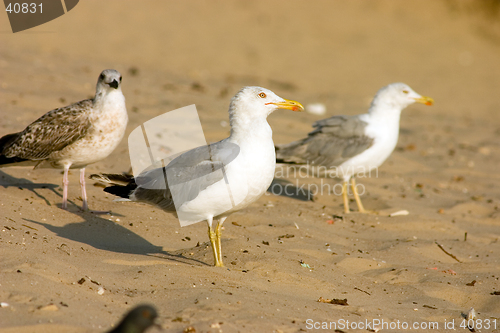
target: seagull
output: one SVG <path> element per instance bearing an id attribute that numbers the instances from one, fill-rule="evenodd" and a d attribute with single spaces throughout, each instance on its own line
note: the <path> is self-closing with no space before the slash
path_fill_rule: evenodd
<path id="1" fill-rule="evenodd" d="M 120 323 L 115 328 L 107 333 L 142 333 L 146 331 L 149 327 L 154 326 L 158 326 L 155 324 L 155 320 L 158 316 L 156 309 L 152 306 L 148 305 L 139 305 L 127 313 Z"/>
<path id="2" fill-rule="evenodd" d="M 379 167 L 390 155 L 395 148 L 398 140 L 400 115 L 402 110 L 415 102 L 429 105 L 433 105 L 433 98 L 421 96 L 404 83 L 393 83 L 380 89 L 375 96 L 367 113 L 353 116 L 335 116 L 318 121 L 313 124 L 314 130 L 304 139 L 287 144 L 277 146 L 276 151 L 278 163 L 305 165 L 308 170 L 317 176 L 324 176 L 337 177 L 343 179 L 342 193 L 345 213 L 349 213 L 349 204 L 347 195 L 349 179 L 351 181 L 351 187 L 360 213 L 366 213 L 358 193 L 354 177 L 361 174 L 367 174 L 372 170 Z"/>
<path id="3" fill-rule="evenodd" d="M 221 248 L 221 229 L 224 222 L 229 215 L 248 206 L 264 194 L 272 182 L 275 170 L 276 159 L 271 127 L 267 121 L 267 116 L 277 109 L 288 109 L 294 111 L 303 111 L 303 106 L 298 102 L 284 99 L 267 89 L 259 87 L 244 87 L 231 100 L 229 108 L 229 118 L 231 127 L 230 136 L 218 142 L 190 150 L 178 156 L 163 168 L 158 168 L 143 172 L 136 177 L 122 175 L 102 174 L 92 175 L 91 179 L 98 180 L 106 184 L 105 191 L 131 200 L 155 205 L 167 212 L 173 213 L 180 219 L 189 220 L 190 223 L 206 221 L 208 225 L 208 233 L 216 267 L 223 267 Z"/>
<path id="4" fill-rule="evenodd" d="M 95 97 L 50 111 L 32 123 L 20 132 L 6 135 L 0 138 L 0 167 L 14 165 L 35 165 L 35 169 L 41 167 L 50 167 L 63 169 L 63 197 L 62 208 L 67 210 L 68 188 L 68 173 L 70 168 L 80 168 L 80 181 L 83 204 L 82 210 L 87 211 L 88 207 L 85 183 L 85 166 L 99 161 L 110 155 L 123 138 L 128 120 L 124 96 L 121 89 L 122 76 L 117 70 L 107 69 L 102 72 L 98 78 Z"/>

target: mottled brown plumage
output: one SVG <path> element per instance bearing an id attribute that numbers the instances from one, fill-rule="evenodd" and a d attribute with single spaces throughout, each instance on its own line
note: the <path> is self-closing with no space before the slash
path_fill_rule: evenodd
<path id="1" fill-rule="evenodd" d="M 67 146 L 84 137 L 88 132 L 92 125 L 89 118 L 93 103 L 92 99 L 87 99 L 74 104 L 53 110 L 47 113 L 29 125 L 21 132 L 8 135 L 9 139 L 0 146 L 0 154 L 8 158 L 16 157 L 23 160 L 41 161 L 49 158 L 53 152 L 61 150 Z"/>
<path id="2" fill-rule="evenodd" d="M 96 96 L 92 99 L 84 100 L 67 106 L 50 111 L 26 127 L 23 131 L 6 135 L 0 139 L 0 166 L 32 164 L 36 167 L 50 167 L 64 169 L 63 184 L 63 209 L 67 208 L 68 169 L 73 168 L 79 168 L 83 203 L 82 210 L 88 209 L 85 185 L 85 167 L 89 164 L 94 163 L 107 157 L 116 147 L 123 137 L 128 120 L 124 97 L 121 91 L 121 74 L 115 70 L 104 70 L 99 77 L 96 88 Z"/>

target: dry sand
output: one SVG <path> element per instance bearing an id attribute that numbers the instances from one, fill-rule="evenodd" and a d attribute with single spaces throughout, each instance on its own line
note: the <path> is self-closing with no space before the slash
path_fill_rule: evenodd
<path id="1" fill-rule="evenodd" d="M 98 74 L 107 67 L 121 71 L 130 119 L 127 134 L 146 120 L 179 107 L 196 103 L 208 142 L 219 140 L 228 135 L 227 112 L 229 98 L 244 85 L 260 85 L 304 104 L 324 102 L 328 115 L 365 113 L 376 90 L 391 82 L 401 81 L 436 100 L 435 106 L 411 105 L 402 114 L 399 146 L 374 177 L 359 180 L 366 188 L 365 207 L 379 213 L 342 215 L 341 197 L 326 193 L 315 195 L 315 201 L 269 194 L 226 220 L 223 236 L 223 254 L 227 269 L 214 268 L 204 222 L 181 229 L 176 218 L 148 205 L 115 201 L 98 187 L 88 186 L 91 208 L 112 211 L 112 215 L 97 216 L 81 212 L 77 171 L 70 175 L 70 211 L 61 210 L 61 172 L 53 169 L 5 168 L 0 170 L 0 301 L 10 305 L 0 309 L 0 333 L 51 332 L 102 332 L 114 325 L 126 310 L 139 303 L 152 303 L 158 308 L 163 332 L 181 332 L 190 325 L 198 332 L 313 332 L 307 320 L 322 322 L 381 320 L 414 323 L 437 322 L 442 333 L 445 321 L 454 323 L 459 332 L 463 313 L 473 306 L 481 319 L 500 325 L 500 285 L 500 176 L 500 39 L 499 16 L 490 15 L 471 1 L 395 1 L 84 1 L 56 20 L 24 32 L 12 34 L 5 14 L 0 15 L 0 135 L 17 131 L 47 111 L 93 95 Z M 276 144 L 302 138 L 310 129 L 310 124 L 322 117 L 279 110 L 269 118 Z M 88 173 L 129 171 L 130 164 L 126 139 L 108 159 L 88 167 Z M 347 306 L 316 302 L 320 299 L 347 299 Z M 289 179 L 293 184 L 321 183 L 321 179 Z M 388 217 L 388 213 L 408 209 L 408 216 Z M 339 332 L 368 331 L 342 328 Z M 437 242 L 457 260 L 438 248 Z"/>

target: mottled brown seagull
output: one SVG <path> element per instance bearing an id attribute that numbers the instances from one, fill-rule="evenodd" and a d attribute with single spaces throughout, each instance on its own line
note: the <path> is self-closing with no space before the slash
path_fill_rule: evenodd
<path id="1" fill-rule="evenodd" d="M 82 210 L 88 210 L 87 196 L 85 185 L 85 166 L 99 161 L 110 155 L 122 139 L 124 135 L 128 120 L 124 97 L 121 88 L 122 75 L 117 71 L 110 68 L 102 72 L 98 78 L 95 97 L 50 111 L 32 123 L 20 132 L 6 135 L 0 138 L 0 167 L 15 165 L 35 165 L 35 168 L 43 167 L 64 168 L 63 183 L 63 199 L 62 208 L 67 210 L 68 188 L 68 169 L 79 168 L 81 189 L 83 203 Z"/>
<path id="2" fill-rule="evenodd" d="M 287 144 L 276 146 L 277 162 L 299 165 L 305 165 L 314 176 L 331 176 L 343 179 L 342 193 L 345 213 L 349 213 L 349 205 L 347 193 L 349 180 L 350 180 L 354 196 L 360 212 L 366 212 L 361 202 L 356 186 L 354 176 L 361 174 L 367 174 L 372 170 L 379 167 L 390 155 L 395 148 L 398 140 L 400 115 L 402 110 L 415 102 L 432 105 L 434 100 L 429 97 L 421 96 L 404 83 L 393 83 L 380 89 L 375 96 L 367 113 L 353 116 L 335 116 L 318 121 L 313 124 L 314 130 L 304 139 Z"/>

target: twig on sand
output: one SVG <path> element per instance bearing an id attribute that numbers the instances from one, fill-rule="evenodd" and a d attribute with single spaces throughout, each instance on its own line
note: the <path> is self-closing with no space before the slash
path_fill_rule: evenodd
<path id="1" fill-rule="evenodd" d="M 461 262 L 457 257 L 446 250 L 445 250 L 443 246 L 436 241 L 437 242 L 435 242 L 440 249 L 446 254 L 454 259 L 458 262 L 461 263 Z"/>
<path id="2" fill-rule="evenodd" d="M 354 287 L 355 290 L 362 291 L 360 292 L 366 293 L 366 294 L 371 296 L 372 295 L 368 292 L 357 287 Z"/>

